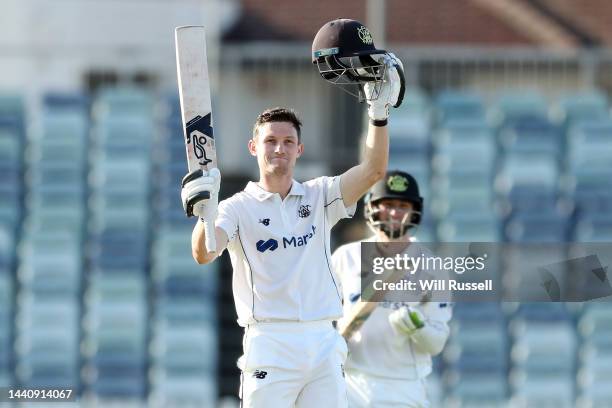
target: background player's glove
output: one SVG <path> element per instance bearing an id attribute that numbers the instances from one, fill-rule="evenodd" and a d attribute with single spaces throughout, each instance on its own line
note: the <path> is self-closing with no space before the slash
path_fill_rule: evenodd
<path id="1" fill-rule="evenodd" d="M 183 178 L 183 186 L 181 192 L 182 203 L 187 215 L 192 215 L 197 216 L 206 222 L 210 222 L 214 223 L 217 215 L 218 199 L 218 194 L 220 186 L 220 171 L 216 168 L 211 168 L 208 172 L 199 170 L 190 173 Z M 196 198 L 204 192 L 208 192 L 209 198 L 192 203 Z"/>
<path id="2" fill-rule="evenodd" d="M 389 106 L 398 107 L 401 105 L 405 90 L 405 82 L 403 72 L 403 65 L 399 59 L 392 53 L 386 53 L 380 57 L 386 68 L 382 84 L 374 82 L 369 82 L 364 85 L 364 92 L 366 96 L 368 105 L 368 114 L 371 120 L 383 120 L 388 118 L 389 114 Z"/>
<path id="3" fill-rule="evenodd" d="M 422 329 L 425 325 L 425 317 L 419 310 L 407 307 L 402 307 L 389 315 L 389 323 L 399 332 L 404 333 L 409 336 L 413 334 L 418 330 Z"/>

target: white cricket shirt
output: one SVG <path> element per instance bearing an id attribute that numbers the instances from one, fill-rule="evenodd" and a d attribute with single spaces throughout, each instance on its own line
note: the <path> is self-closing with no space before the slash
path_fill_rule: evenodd
<path id="1" fill-rule="evenodd" d="M 341 196 L 339 176 L 318 178 L 302 183 L 294 181 L 289 193 L 283 201 L 279 194 L 266 191 L 253 182 L 249 182 L 245 189 L 220 203 L 216 225 L 224 230 L 229 238 L 228 248 L 233 268 L 233 291 L 239 324 L 243 326 L 264 321 L 298 321 L 335 320 L 342 316 L 341 294 L 337 280 L 331 269 L 330 230 L 342 218 L 353 217 L 356 205 L 346 209 Z"/>
<path id="2" fill-rule="evenodd" d="M 389 322 L 389 315 L 400 307 L 407 306 L 418 308 L 424 315 L 429 334 L 435 341 L 444 343 L 449 335 L 448 322 L 452 316 L 450 303 L 430 302 L 421 305 L 417 302 L 402 302 L 400 294 L 398 301 L 384 301 L 379 303 L 357 333 L 348 340 L 349 356 L 345 368 L 382 379 L 413 380 L 425 378 L 432 370 L 431 355 L 425 351 L 412 339 L 403 333 L 398 333 Z M 361 240 L 338 247 L 332 257 L 333 268 L 340 281 L 344 297 L 344 307 L 346 316 L 358 299 L 361 292 Z M 429 253 L 427 249 L 413 241 L 404 253 L 417 258 L 421 253 Z M 366 240 L 372 242 L 375 238 Z"/>

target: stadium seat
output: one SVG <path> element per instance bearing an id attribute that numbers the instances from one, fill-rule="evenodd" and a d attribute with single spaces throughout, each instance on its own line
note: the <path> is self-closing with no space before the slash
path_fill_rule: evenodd
<path id="1" fill-rule="evenodd" d="M 434 102 L 437 113 L 437 123 L 445 123 L 455 119 L 467 119 L 484 120 L 485 114 L 482 99 L 476 94 L 458 90 L 447 90 L 439 93 L 436 97 Z"/>
<path id="2" fill-rule="evenodd" d="M 612 215 L 609 213 L 598 213 L 600 214 L 585 215 L 579 218 L 576 223 L 575 228 L 574 240 L 578 242 L 612 242 Z"/>
<path id="3" fill-rule="evenodd" d="M 435 139 L 436 152 L 433 156 L 432 166 L 435 173 L 444 174 L 458 170 L 480 170 L 488 172 L 492 172 L 497 150 L 494 137 L 488 126 L 484 122 L 477 120 L 472 121 L 456 119 L 447 123 L 438 132 Z M 477 156 L 479 160 L 472 160 Z"/>
<path id="4" fill-rule="evenodd" d="M 150 114 L 154 104 L 154 100 L 148 92 L 142 89 L 127 87 L 119 87 L 115 88 L 110 88 L 102 90 L 96 97 L 94 103 L 94 114 L 96 119 L 102 119 L 108 116 L 133 115 Z"/>
<path id="5" fill-rule="evenodd" d="M 216 384 L 214 375 L 209 375 L 196 377 L 188 376 L 182 376 L 167 378 L 162 371 L 153 378 L 152 402 L 161 406 L 166 406 L 174 404 L 178 404 L 181 406 L 215 406 L 217 397 Z"/>
<path id="6" fill-rule="evenodd" d="M 493 324 L 471 321 L 463 321 L 459 319 L 453 323 L 453 332 L 444 354 L 445 360 L 448 365 L 462 375 L 497 375 L 501 377 L 505 376 L 508 365 L 507 357 L 508 353 L 508 339 L 503 320 L 498 320 Z"/>
<path id="7" fill-rule="evenodd" d="M 497 218 L 493 216 L 485 217 L 476 214 L 472 215 L 467 215 L 458 216 L 451 220 L 443 220 L 438 225 L 437 233 L 441 242 L 499 242 L 501 235 L 501 226 Z"/>
<path id="8" fill-rule="evenodd" d="M 523 120 L 526 118 L 545 118 L 547 115 L 547 103 L 541 94 L 531 89 L 519 90 L 501 92 L 498 100 L 497 107 L 500 115 L 501 123 L 507 125 L 517 120 Z"/>
<path id="9" fill-rule="evenodd" d="M 460 376 L 455 384 L 451 389 L 449 394 L 463 406 L 470 407 L 494 407 L 506 400 L 508 393 L 506 381 L 504 376 L 489 375 L 485 374 L 469 375 Z"/>
<path id="10" fill-rule="evenodd" d="M 585 167 L 589 169 L 605 169 L 609 167 L 609 159 L 612 152 L 612 120 L 606 120 L 582 122 L 573 127 L 568 134 L 569 152 L 569 163 L 571 171 L 575 173 L 580 169 Z"/>
<path id="11" fill-rule="evenodd" d="M 533 158 L 526 155 L 506 157 L 503 163 L 497 180 L 496 185 L 500 193 L 507 194 L 516 186 L 529 186 L 542 189 L 540 191 L 553 192 L 558 192 L 559 176 L 560 174 L 558 164 L 555 159 L 548 157 L 538 157 L 538 161 Z"/>
<path id="12" fill-rule="evenodd" d="M 500 129 L 500 143 L 506 154 L 511 155 L 541 155 L 552 158 L 557 161 L 561 160 L 561 156 L 564 146 L 564 139 L 561 130 L 547 119 L 538 117 L 525 117 L 516 119 Z"/>
<path id="13" fill-rule="evenodd" d="M 559 214 L 549 213 L 551 214 L 541 213 L 520 213 L 513 215 L 509 219 L 505 229 L 505 236 L 508 241 L 513 242 L 531 242 L 535 243 L 542 242 L 557 243 L 567 242 L 569 235 L 569 226 L 567 217 Z"/>
<path id="14" fill-rule="evenodd" d="M 584 120 L 605 118 L 609 116 L 608 109 L 608 101 L 606 95 L 602 92 L 598 90 L 593 90 L 580 93 L 566 95 L 560 98 L 557 108 L 559 115 L 566 127 L 570 126 L 575 123 Z"/>

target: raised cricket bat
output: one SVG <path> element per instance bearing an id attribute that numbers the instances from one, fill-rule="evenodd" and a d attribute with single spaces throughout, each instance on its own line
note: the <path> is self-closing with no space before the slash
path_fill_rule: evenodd
<path id="1" fill-rule="evenodd" d="M 175 37 L 178 83 L 187 159 L 190 176 L 183 180 L 184 184 L 200 176 L 211 169 L 217 167 L 215 143 L 213 132 L 210 87 L 207 60 L 205 31 L 203 26 L 183 26 L 175 28 Z M 216 250 L 214 223 L 205 222 L 205 244 L 208 251 L 212 252 Z M 187 204 L 187 216 L 193 216 L 193 206 L 198 202 L 210 198 L 209 192 L 203 192 L 190 200 Z"/>

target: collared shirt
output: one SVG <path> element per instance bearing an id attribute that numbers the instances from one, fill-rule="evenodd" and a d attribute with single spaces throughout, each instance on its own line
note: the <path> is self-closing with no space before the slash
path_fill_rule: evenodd
<path id="1" fill-rule="evenodd" d="M 301 184 L 294 180 L 288 195 L 282 200 L 279 194 L 266 191 L 253 182 L 249 182 L 245 189 L 220 203 L 216 225 L 226 232 L 229 240 L 227 248 L 229 252 L 233 268 L 233 293 L 238 316 L 238 322 L 241 326 L 264 321 L 309 321 L 339 318 L 342 314 L 341 293 L 330 263 L 330 230 L 341 218 L 352 217 L 356 205 L 346 209 L 341 196 L 339 177 L 319 177 Z"/>
<path id="2" fill-rule="evenodd" d="M 346 369 L 382 379 L 413 380 L 424 378 L 431 373 L 432 367 L 431 355 L 421 347 L 415 339 L 395 330 L 389 322 L 389 315 L 400 307 L 407 306 L 419 309 L 426 319 L 428 340 L 444 344 L 449 334 L 448 323 L 452 315 L 450 302 L 429 302 L 422 304 L 418 302 L 403 302 L 401 293 L 397 296 L 389 295 L 390 301 L 381 301 L 356 334 L 348 340 L 349 358 L 346 363 Z M 361 292 L 361 240 L 340 246 L 332 256 L 333 268 L 340 281 L 345 300 L 344 305 L 345 315 L 349 315 Z M 428 249 L 411 238 L 412 244 L 404 251 L 408 256 L 417 257 L 423 253 L 429 253 Z M 376 237 L 372 237 L 364 242 L 374 242 Z"/>

